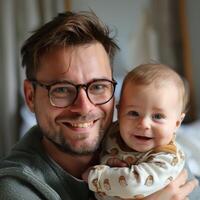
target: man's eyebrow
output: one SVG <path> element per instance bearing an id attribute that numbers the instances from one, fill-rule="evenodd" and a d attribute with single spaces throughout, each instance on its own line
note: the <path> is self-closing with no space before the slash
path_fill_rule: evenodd
<path id="1" fill-rule="evenodd" d="M 50 85 L 52 84 L 61 83 L 68 83 L 75 84 L 79 84 L 79 83 L 72 81 L 74 80 L 68 79 L 53 79 L 55 80 L 47 81 L 39 81 L 47 84 L 51 84 Z M 115 80 L 111 78 L 111 79 L 107 77 L 103 76 L 105 77 L 98 78 L 94 78 L 87 82 L 84 83 L 89 83 L 93 81 L 103 80 L 107 80 L 111 81 Z"/>

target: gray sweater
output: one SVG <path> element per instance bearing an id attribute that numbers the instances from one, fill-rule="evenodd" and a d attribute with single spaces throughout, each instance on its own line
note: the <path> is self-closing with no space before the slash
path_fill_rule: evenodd
<path id="1" fill-rule="evenodd" d="M 0 161 L 0 200 L 68 200 L 87 200 L 91 199 L 93 194 L 89 191 L 86 183 L 81 180 L 77 179 L 69 174 L 60 167 L 52 160 L 46 155 L 41 145 L 41 141 L 42 135 L 38 127 L 35 126 L 26 134 L 12 150 L 10 154 L 5 158 Z M 200 189 L 199 187 L 189 196 L 190 200 L 200 200 Z"/>
<path id="2" fill-rule="evenodd" d="M 41 141 L 42 135 L 38 127 L 33 127 L 20 141 L 12 150 L 9 156 L 0 161 L 0 200 L 67 200 L 86 200 L 90 199 L 89 195 L 93 194 L 88 190 L 87 184 L 81 180 L 75 178 L 66 172 L 60 167 L 52 160 L 46 155 L 41 145 Z"/>

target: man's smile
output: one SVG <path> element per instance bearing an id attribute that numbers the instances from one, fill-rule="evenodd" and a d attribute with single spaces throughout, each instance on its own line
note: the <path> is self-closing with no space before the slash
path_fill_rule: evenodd
<path id="1" fill-rule="evenodd" d="M 86 128 L 91 127 L 94 123 L 94 121 L 92 121 L 88 122 L 76 123 L 67 123 L 69 124 L 73 127 L 78 128 Z"/>

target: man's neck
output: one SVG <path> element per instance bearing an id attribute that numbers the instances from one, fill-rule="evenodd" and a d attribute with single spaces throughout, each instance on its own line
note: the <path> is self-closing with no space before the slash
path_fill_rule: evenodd
<path id="1" fill-rule="evenodd" d="M 45 138 L 43 138 L 42 143 L 45 150 L 50 157 L 60 166 L 66 171 L 72 175 L 77 178 L 81 178 L 82 173 L 89 167 L 92 165 L 96 164 L 96 160 L 94 156 L 95 155 L 83 155 L 83 156 L 68 154 L 59 150 L 54 144 L 47 139 Z"/>

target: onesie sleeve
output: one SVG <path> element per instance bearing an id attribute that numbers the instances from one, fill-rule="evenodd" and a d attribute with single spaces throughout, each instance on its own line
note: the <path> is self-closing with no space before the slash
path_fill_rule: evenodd
<path id="1" fill-rule="evenodd" d="M 175 153 L 170 149 L 172 145 L 166 146 L 164 148 L 154 149 L 153 151 L 137 162 L 129 167 L 110 167 L 106 165 L 98 165 L 93 167 L 89 173 L 88 182 L 90 190 L 105 195 L 109 196 L 113 196 L 123 198 L 142 198 L 151 194 L 161 189 L 175 179 L 182 170 L 184 166 L 185 161 L 183 152 L 179 147 L 175 146 Z"/>

